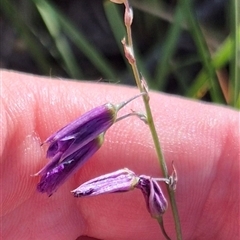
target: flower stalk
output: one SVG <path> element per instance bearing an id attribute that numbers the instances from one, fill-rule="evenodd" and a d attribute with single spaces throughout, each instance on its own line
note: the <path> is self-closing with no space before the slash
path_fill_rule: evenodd
<path id="1" fill-rule="evenodd" d="M 131 27 L 133 15 L 131 7 L 129 5 L 128 0 L 122 2 L 125 6 L 125 13 L 124 17 L 127 34 L 127 40 L 124 38 L 122 42 L 124 48 L 125 56 L 128 60 L 131 66 L 136 83 L 136 84 L 141 93 L 142 92 L 146 91 L 145 86 L 145 80 L 142 80 L 139 73 L 136 60 L 134 54 L 134 49 L 133 44 Z M 149 103 L 149 95 L 144 95 L 142 96 L 146 111 L 146 115 L 149 127 L 153 140 L 157 155 L 158 160 L 165 178 L 169 178 L 167 167 L 162 150 L 161 151 L 160 143 L 152 116 L 152 112 Z M 182 236 L 179 216 L 177 207 L 175 197 L 174 189 L 170 186 L 167 188 L 172 210 L 174 219 L 177 238 L 178 240 L 182 240 Z M 162 220 L 159 223 L 164 235 L 165 229 L 164 231 Z"/>

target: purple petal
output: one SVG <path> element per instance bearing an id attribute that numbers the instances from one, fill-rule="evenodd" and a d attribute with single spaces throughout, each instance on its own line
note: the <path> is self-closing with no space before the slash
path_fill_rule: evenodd
<path id="1" fill-rule="evenodd" d="M 150 213 L 152 217 L 157 218 L 163 214 L 166 210 L 168 205 L 167 202 L 166 198 L 165 198 L 161 189 L 157 182 L 157 181 L 152 178 L 147 176 L 141 175 L 139 181 L 138 185 L 135 187 L 140 188 L 144 196 L 148 210 Z"/>
<path id="2" fill-rule="evenodd" d="M 72 191 L 75 197 L 89 196 L 93 196 L 105 193 L 123 192 L 128 191 L 133 189 L 136 184 L 137 184 L 139 179 L 134 172 L 133 172 L 126 168 L 107 174 L 101 176 L 93 179 L 79 186 L 79 187 Z"/>
<path id="3" fill-rule="evenodd" d="M 61 158 L 62 154 L 61 152 L 57 153 L 51 160 L 51 161 L 48 162 L 40 171 L 33 175 L 36 176 L 46 174 L 48 172 L 56 166 L 57 166 Z"/>
<path id="4" fill-rule="evenodd" d="M 52 193 L 56 191 L 59 186 L 66 181 L 66 179 L 76 172 L 101 146 L 103 142 L 103 135 L 100 135 L 100 136 L 90 142 L 81 148 L 64 159 L 54 167 L 52 166 L 47 168 L 40 172 L 42 175 L 41 179 L 37 186 L 38 191 L 42 193 L 46 192 L 49 196 L 53 194 Z"/>
<path id="5" fill-rule="evenodd" d="M 113 124 L 116 119 L 117 110 L 114 105 L 109 103 L 104 105 L 97 107 L 84 114 L 80 117 L 49 137 L 44 143 L 51 143 L 47 152 L 47 157 L 50 158 L 54 156 L 59 152 L 63 152 L 62 159 L 65 158 L 89 142 L 97 137 L 100 133 L 104 132 Z"/>

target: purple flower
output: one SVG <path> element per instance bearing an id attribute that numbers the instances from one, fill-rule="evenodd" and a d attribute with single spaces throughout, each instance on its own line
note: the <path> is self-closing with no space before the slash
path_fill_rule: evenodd
<path id="1" fill-rule="evenodd" d="M 49 164 L 42 170 L 41 171 L 41 179 L 37 186 L 37 190 L 40 192 L 45 193 L 45 192 L 50 196 L 55 192 L 60 185 L 70 176 L 76 172 L 86 161 L 87 160 L 100 148 L 103 142 L 103 137 L 104 139 L 103 133 L 96 138 L 84 146 L 73 153 L 69 155 L 60 162 L 57 161 L 60 159 L 60 155 L 58 153 L 57 155 L 54 163 Z M 58 155 L 58 160 L 57 158 Z"/>
<path id="2" fill-rule="evenodd" d="M 144 175 L 138 176 L 133 172 L 126 168 L 120 170 L 107 174 L 101 176 L 93 179 L 79 186 L 79 187 L 72 191 L 75 197 L 93 196 L 102 194 L 106 193 L 125 192 L 137 188 L 141 190 L 144 196 L 146 202 L 147 208 L 153 218 L 157 218 L 161 216 L 165 212 L 167 208 L 167 201 L 163 194 L 161 189 L 157 182 L 157 181 L 163 181 L 167 183 L 170 181 L 165 178 L 155 179 Z"/>
<path id="3" fill-rule="evenodd" d="M 135 187 L 141 189 L 145 199 L 147 207 L 149 212 L 153 218 L 157 218 L 161 216 L 166 210 L 168 205 L 166 200 L 160 187 L 155 179 L 148 176 L 143 175 L 139 176 L 139 181 L 137 186 Z M 168 180 L 166 179 L 162 181 L 168 182 Z"/>
<path id="4" fill-rule="evenodd" d="M 135 173 L 126 168 L 107 174 L 101 176 L 93 179 L 84 183 L 74 190 L 71 192 L 73 193 L 75 197 L 89 196 L 93 196 L 105 193 L 124 192 L 133 189 L 138 182 L 138 178 Z"/>
<path id="5" fill-rule="evenodd" d="M 41 175 L 41 180 L 37 187 L 40 192 L 46 192 L 50 195 L 71 175 L 80 167 L 99 149 L 103 142 L 103 135 L 115 122 L 131 115 L 137 115 L 136 113 L 128 114 L 117 119 L 117 115 L 118 111 L 131 101 L 140 96 L 147 93 L 142 93 L 126 101 L 115 105 L 108 103 L 91 110 L 50 136 L 44 143 L 48 143 L 49 147 L 47 151 L 47 156 L 50 160 L 35 176 Z"/>
<path id="6" fill-rule="evenodd" d="M 53 158 L 56 154 L 61 153 L 61 159 L 65 158 L 83 146 L 97 137 L 100 133 L 104 132 L 115 122 L 117 114 L 117 108 L 113 104 L 107 103 L 107 104 L 97 107 L 87 112 L 77 119 L 61 129 L 46 139 L 45 143 L 50 143 L 49 147 L 47 151 L 47 158 Z"/>
<path id="7" fill-rule="evenodd" d="M 89 111 L 78 118 L 47 138 L 44 142 L 50 144 L 47 153 L 47 158 L 53 158 L 57 155 L 61 154 L 60 160 L 65 158 L 89 142 L 94 139 L 100 134 L 105 132 L 118 120 L 117 115 L 118 111 L 131 101 L 142 95 L 146 94 L 144 92 L 128 100 L 116 105 L 109 103 L 103 105 L 95 108 Z M 130 116 L 130 114 L 121 117 L 118 119 L 122 119 L 125 117 Z"/>

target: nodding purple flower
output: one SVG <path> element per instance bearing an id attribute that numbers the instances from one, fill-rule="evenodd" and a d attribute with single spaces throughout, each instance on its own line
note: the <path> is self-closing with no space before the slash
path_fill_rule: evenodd
<path id="1" fill-rule="evenodd" d="M 41 179 L 37 186 L 38 191 L 44 193 L 46 192 L 50 197 L 57 189 L 67 178 L 73 174 L 87 161 L 101 146 L 102 145 L 104 136 L 102 134 L 81 148 L 69 155 L 60 162 L 56 161 L 55 165 L 51 164 L 43 169 L 41 172 Z"/>
<path id="2" fill-rule="evenodd" d="M 107 174 L 101 176 L 93 179 L 84 183 L 74 190 L 71 192 L 73 193 L 75 197 L 92 196 L 98 195 L 106 193 L 123 192 L 128 191 L 133 189 L 138 182 L 138 178 L 135 173 L 126 168 Z"/>
<path id="3" fill-rule="evenodd" d="M 47 157 L 50 158 L 54 157 L 57 153 L 61 152 L 62 154 L 61 158 L 63 159 L 95 138 L 101 133 L 104 132 L 115 122 L 117 114 L 117 109 L 113 104 L 107 103 L 107 104 L 97 107 L 87 112 L 77 119 L 61 129 L 46 139 L 44 143 L 50 143 L 49 147 L 47 151 Z"/>
<path id="4" fill-rule="evenodd" d="M 139 115 L 135 113 L 131 113 L 117 118 L 118 111 L 131 101 L 140 96 L 147 93 L 142 93 L 126 101 L 116 105 L 109 103 L 103 105 L 95 108 L 86 113 L 47 138 L 44 143 L 48 143 L 49 147 L 47 151 L 47 156 L 50 160 L 35 176 L 41 175 L 41 180 L 37 187 L 40 192 L 45 192 L 51 195 L 57 188 L 61 184 L 73 173 L 87 161 L 99 148 L 103 142 L 103 134 L 117 121 L 123 119 L 131 115 Z"/>
<path id="5" fill-rule="evenodd" d="M 47 158 L 53 158 L 60 153 L 61 155 L 61 160 L 65 158 L 69 155 L 77 150 L 89 142 L 94 139 L 100 134 L 105 132 L 118 120 L 117 115 L 118 111 L 131 101 L 142 95 L 147 93 L 142 93 L 128 100 L 116 105 L 109 103 L 97 107 L 87 112 L 78 118 L 47 138 L 44 142 L 50 144 L 47 153 Z M 132 114 L 128 114 L 128 115 L 120 117 L 119 119 L 122 119 Z"/>
<path id="6" fill-rule="evenodd" d="M 126 168 L 107 174 L 101 176 L 84 183 L 74 190 L 72 192 L 75 197 L 94 196 L 106 193 L 125 192 L 137 188 L 141 190 L 144 196 L 146 202 L 147 208 L 149 212 L 153 218 L 157 218 L 161 216 L 165 212 L 167 208 L 167 201 L 163 194 L 161 189 L 157 182 L 158 181 L 163 181 L 169 184 L 169 179 L 163 178 L 155 179 L 144 175 L 138 176 L 133 172 Z"/>

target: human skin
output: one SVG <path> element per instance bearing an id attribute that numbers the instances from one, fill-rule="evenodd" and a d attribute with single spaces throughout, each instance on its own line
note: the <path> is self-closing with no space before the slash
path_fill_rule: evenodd
<path id="1" fill-rule="evenodd" d="M 93 83 L 59 80 L 1 70 L 1 143 L 0 154 L 1 174 L 0 178 L 1 200 L 1 222 L 3 239 L 44 239 L 73 240 L 80 236 L 88 236 L 100 239 L 132 239 L 147 240 L 163 239 L 159 226 L 147 211 L 143 196 L 138 189 L 125 193 L 110 194 L 87 198 L 74 198 L 70 192 L 85 181 L 103 174 L 126 167 L 137 173 L 158 177 L 162 176 L 148 126 L 134 116 L 114 124 L 107 132 L 103 146 L 79 171 L 66 182 L 50 197 L 35 190 L 40 177 L 30 176 L 38 171 L 49 161 L 45 158 L 46 146 L 39 146 L 48 136 L 92 108 L 108 102 L 117 103 L 128 99 L 138 93 L 138 89 L 114 84 Z M 175 194 L 181 222 L 183 236 L 184 240 L 211 239 L 239 239 L 239 112 L 230 108 L 194 101 L 171 95 L 150 92 L 150 102 L 155 123 L 169 171 L 172 171 L 171 164 L 173 160 L 178 173 L 178 182 Z M 163 217 L 166 230 L 172 239 L 176 239 L 170 204 Z M 145 112 L 141 99 L 137 99 L 119 112 L 119 116 L 134 111 Z M 167 197 L 166 185 L 160 184 Z"/>

